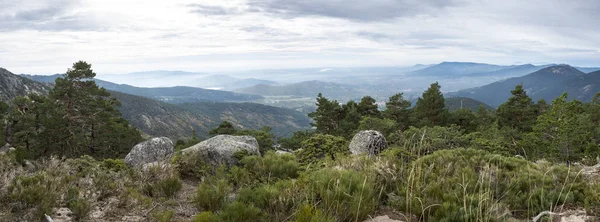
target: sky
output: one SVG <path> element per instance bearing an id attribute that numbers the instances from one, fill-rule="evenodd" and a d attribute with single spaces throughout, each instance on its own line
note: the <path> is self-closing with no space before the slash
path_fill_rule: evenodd
<path id="1" fill-rule="evenodd" d="M 596 0 L 324 0 L 203 0 L 192 1 L 168 0 L 0 0 L 0 66 L 16 73 L 41 74 L 63 73 L 77 60 L 89 61 L 97 73 L 114 74 L 154 70 L 178 70 L 198 72 L 220 72 L 265 69 L 281 69 L 323 67 L 411 66 L 417 64 L 432 64 L 444 61 L 466 61 L 508 65 L 531 63 L 535 64 L 564 63 L 580 66 L 600 66 L 600 1 Z"/>

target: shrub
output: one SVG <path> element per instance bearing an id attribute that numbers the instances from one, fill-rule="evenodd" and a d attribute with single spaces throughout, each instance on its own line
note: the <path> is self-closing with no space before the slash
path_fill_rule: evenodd
<path id="1" fill-rule="evenodd" d="M 192 152 L 188 153 L 183 153 L 177 154 L 174 158 L 172 162 L 175 164 L 180 176 L 183 178 L 191 178 L 200 179 L 210 173 L 211 168 L 202 155 L 201 152 Z"/>
<path id="2" fill-rule="evenodd" d="M 9 198 L 13 206 L 13 210 L 19 211 L 31 208 L 33 208 L 35 217 L 42 219 L 45 214 L 51 214 L 52 207 L 56 206 L 60 196 L 58 193 L 61 186 L 57 178 L 53 178 L 49 176 L 44 172 L 39 172 L 32 175 L 25 175 L 16 177 L 8 188 Z"/>
<path id="3" fill-rule="evenodd" d="M 401 139 L 394 143 L 417 155 L 426 155 L 438 150 L 447 149 L 452 149 L 462 147 L 468 147 L 469 141 L 462 137 L 463 133 L 458 126 L 453 125 L 449 127 L 443 127 L 439 126 L 418 128 L 412 127 L 403 132 Z"/>
<path id="4" fill-rule="evenodd" d="M 331 218 L 327 215 L 322 213 L 320 210 L 316 209 L 310 205 L 306 204 L 305 204 L 299 208 L 297 213 L 295 217 L 295 221 L 298 222 L 334 222 L 335 220 Z"/>
<path id="5" fill-rule="evenodd" d="M 290 154 L 284 154 L 280 155 L 270 151 L 262 157 L 256 156 L 250 156 L 244 157 L 240 162 L 247 171 L 252 173 L 257 180 L 264 181 L 268 181 L 274 179 L 278 179 L 297 178 L 300 170 L 300 166 L 295 156 Z"/>
<path id="6" fill-rule="evenodd" d="M 219 215 L 220 218 L 225 221 L 248 222 L 263 221 L 263 215 L 260 209 L 252 205 L 247 205 L 240 202 L 235 201 L 225 206 L 223 210 Z"/>
<path id="7" fill-rule="evenodd" d="M 172 220 L 174 213 L 174 211 L 172 210 L 166 210 L 164 211 L 155 213 L 152 215 L 155 220 L 161 222 L 169 222 Z"/>
<path id="8" fill-rule="evenodd" d="M 88 215 L 91 209 L 90 203 L 87 199 L 80 198 L 79 191 L 78 189 L 74 188 L 70 188 L 67 192 L 66 198 L 67 202 L 67 206 L 72 212 L 76 220 L 84 220 Z"/>
<path id="9" fill-rule="evenodd" d="M 344 155 L 349 154 L 348 146 L 347 142 L 343 137 L 339 137 L 330 135 L 322 134 L 318 134 L 302 142 L 301 149 L 298 154 L 299 158 L 302 163 L 311 163 L 316 162 L 325 158 L 335 159 L 336 155 Z"/>
<path id="10" fill-rule="evenodd" d="M 103 160 L 101 165 L 104 169 L 111 170 L 117 172 L 127 169 L 127 167 L 123 159 L 112 159 L 108 158 L 110 159 L 105 159 Z"/>
<path id="11" fill-rule="evenodd" d="M 173 197 L 182 187 L 182 184 L 176 173 L 170 165 L 166 164 L 160 164 L 158 165 L 150 166 L 142 171 L 141 179 L 142 181 L 142 191 L 148 196 L 152 197 L 156 197 L 163 196 L 169 198 Z"/>
<path id="12" fill-rule="evenodd" d="M 337 221 L 362 221 L 370 214 L 374 212 L 377 208 L 379 203 L 377 186 L 374 176 L 371 177 L 359 172 L 326 168 L 311 173 L 308 177 L 309 188 L 313 193 L 313 202 L 317 204 L 318 209 L 336 218 Z"/>
<path id="13" fill-rule="evenodd" d="M 221 222 L 222 220 L 216 215 L 209 211 L 205 211 L 200 213 L 195 216 L 193 221 L 196 222 Z"/>
<path id="14" fill-rule="evenodd" d="M 199 210 L 216 211 L 220 210 L 223 207 L 232 191 L 232 188 L 226 179 L 220 178 L 210 178 L 212 179 L 203 182 L 199 185 L 193 198 L 192 202 Z"/>
<path id="15" fill-rule="evenodd" d="M 542 163 L 535 164 L 520 158 L 508 157 L 472 149 L 439 150 L 430 155 L 424 156 L 412 162 L 410 168 L 403 172 L 404 184 L 397 186 L 397 195 L 389 201 L 403 212 L 411 213 L 418 216 L 423 220 L 435 221 L 439 220 L 458 221 L 486 221 L 503 220 L 510 214 L 519 218 L 530 218 L 545 210 L 552 210 L 557 206 L 573 204 L 582 204 L 584 200 L 585 185 L 575 169 L 570 169 L 565 166 L 554 166 Z"/>

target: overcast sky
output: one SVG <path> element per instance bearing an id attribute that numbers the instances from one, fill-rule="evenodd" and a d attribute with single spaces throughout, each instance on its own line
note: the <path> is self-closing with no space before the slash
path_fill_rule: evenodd
<path id="1" fill-rule="evenodd" d="M 467 61 L 502 64 L 543 63 L 565 63 L 581 66 L 600 66 L 600 0 L 334 0 L 217 0 L 195 1 L 165 0 L 0 0 L 0 65 L 15 73 L 49 74 L 63 72 L 76 60 L 90 61 L 98 74 L 119 73 L 152 70 L 177 70 L 207 72 L 241 70 L 316 67 L 398 66 L 438 63 L 442 61 Z"/>

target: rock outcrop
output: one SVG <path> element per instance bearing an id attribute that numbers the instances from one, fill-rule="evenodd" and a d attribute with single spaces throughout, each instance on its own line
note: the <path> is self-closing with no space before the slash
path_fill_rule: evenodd
<path id="1" fill-rule="evenodd" d="M 6 143 L 8 144 L 4 144 L 6 145 L 0 147 L 0 154 L 7 153 L 12 149 L 15 149 L 13 148 L 12 148 L 10 144 Z"/>
<path id="2" fill-rule="evenodd" d="M 377 131 L 373 130 L 364 130 L 366 131 L 361 131 L 354 136 L 349 146 L 350 152 L 353 154 L 361 154 L 376 155 L 388 147 L 388 145 L 384 135 Z"/>
<path id="3" fill-rule="evenodd" d="M 169 158 L 174 152 L 174 145 L 172 141 L 168 138 L 164 137 L 159 137 L 157 138 L 153 138 L 138 144 L 134 146 L 130 152 L 125 158 L 125 162 L 128 166 L 135 167 L 139 167 L 145 164 L 160 161 Z"/>
<path id="4" fill-rule="evenodd" d="M 248 136 L 219 135 L 201 142 L 189 148 L 182 150 L 183 155 L 199 152 L 205 160 L 208 163 L 212 165 L 218 165 L 220 164 L 231 165 L 238 161 L 235 157 L 235 154 L 241 151 L 246 151 L 250 155 L 260 155 L 258 142 L 254 137 Z"/>

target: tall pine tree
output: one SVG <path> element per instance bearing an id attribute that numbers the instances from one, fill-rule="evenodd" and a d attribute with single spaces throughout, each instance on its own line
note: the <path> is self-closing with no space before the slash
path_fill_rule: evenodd
<path id="1" fill-rule="evenodd" d="M 394 120 L 401 130 L 405 130 L 411 125 L 410 121 L 411 109 L 411 102 L 403 98 L 403 93 L 399 93 L 390 97 L 386 103 L 386 108 L 383 112 L 383 117 Z"/>
<path id="2" fill-rule="evenodd" d="M 431 84 L 429 88 L 423 93 L 421 98 L 419 98 L 414 109 L 414 114 L 417 119 L 416 120 L 420 126 L 441 126 L 446 125 L 448 116 L 448 112 L 445 106 L 445 100 L 440 90 L 440 86 L 437 82 L 432 84 Z"/>
<path id="3" fill-rule="evenodd" d="M 498 125 L 501 127 L 510 127 L 518 130 L 522 132 L 526 132 L 531 131 L 537 117 L 536 114 L 538 110 L 533 101 L 526 93 L 522 85 L 518 84 L 511 92 L 512 96 L 508 100 L 508 101 L 500 105 L 497 110 Z"/>

